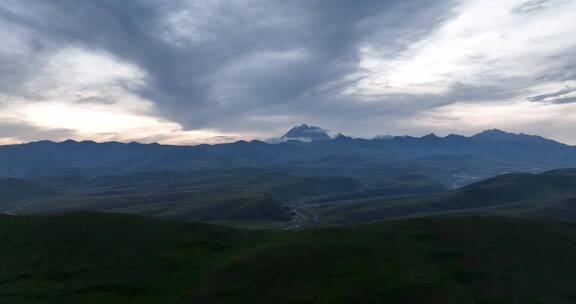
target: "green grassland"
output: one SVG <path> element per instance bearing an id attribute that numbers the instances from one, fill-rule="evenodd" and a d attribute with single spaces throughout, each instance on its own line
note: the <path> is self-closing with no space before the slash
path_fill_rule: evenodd
<path id="1" fill-rule="evenodd" d="M 296 176 L 271 170 L 249 169 L 236 169 L 234 170 L 210 170 L 189 172 L 167 171 L 104 176 L 90 179 L 79 177 L 75 179 L 70 177 L 62 178 L 54 177 L 31 180 L 8 179 L 0 180 L 0 212 L 13 214 L 55 213 L 85 210 L 128 213 L 187 221 L 204 222 L 224 221 L 233 225 L 250 221 L 272 225 L 277 225 L 289 220 L 289 215 L 284 207 L 285 203 L 304 197 L 357 190 L 362 186 L 353 179 L 345 177 L 314 177 Z M 10 188 L 17 181 L 23 186 L 11 191 L 3 190 Z M 34 193 L 37 195 L 24 195 L 27 193 Z M 3 203 L 1 197 L 6 197 Z"/>
<path id="2" fill-rule="evenodd" d="M 82 212 L 59 215 L 27 216 L 0 216 L 0 304 L 63 303 L 381 303 L 576 303 L 576 224 L 555 220 L 495 217 L 429 218 L 397 220 L 360 225 L 288 231 L 246 230 L 207 224 L 189 224 L 122 214 L 106 214 Z"/>
<path id="3" fill-rule="evenodd" d="M 576 219 L 576 170 L 568 169 L 551 171 L 540 174 L 515 173 L 502 175 L 449 191 L 434 179 L 422 174 L 398 174 L 380 178 L 379 183 L 368 185 L 360 183 L 357 179 L 345 176 L 315 176 L 295 175 L 272 170 L 246 169 L 192 171 L 188 172 L 166 171 L 104 176 L 93 178 L 51 177 L 26 180 L 11 178 L 0 179 L 0 212 L 17 215 L 57 213 L 84 210 L 124 213 L 128 213 L 183 221 L 212 223 L 255 228 L 274 228 L 310 226 L 316 224 L 355 224 L 387 219 L 420 216 L 505 215 L 512 216 L 546 216 L 571 220 Z M 307 219 L 298 223 L 293 220 L 303 216 Z"/>
<path id="4" fill-rule="evenodd" d="M 407 195 L 360 198 L 349 200 L 312 200 L 309 209 L 314 211 L 324 223 L 337 224 L 361 223 L 384 219 L 421 216 L 503 215 L 512 216 L 544 216 L 572 220 L 576 219 L 576 169 L 564 169 L 551 171 L 540 174 L 524 174 L 518 173 L 501 175 L 493 178 L 471 184 L 455 190 L 421 195 Z M 346 197 L 346 193 L 328 197 Z"/>

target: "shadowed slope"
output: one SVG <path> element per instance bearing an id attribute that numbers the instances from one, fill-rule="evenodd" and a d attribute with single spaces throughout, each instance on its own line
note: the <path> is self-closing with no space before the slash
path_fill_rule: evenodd
<path id="1" fill-rule="evenodd" d="M 462 188 L 439 194 L 420 196 L 410 196 L 387 198 L 372 198 L 350 202 L 330 202 L 316 205 L 315 209 L 325 221 L 335 223 L 356 223 L 405 216 L 438 214 L 459 215 L 481 214 L 486 215 L 549 216 L 567 219 L 576 219 L 576 169 L 564 169 L 551 171 L 540 174 L 524 174 L 518 173 L 506 174 L 468 185 Z"/>
<path id="2" fill-rule="evenodd" d="M 0 265 L 3 270 L 0 276 L 0 302 L 8 304 L 45 303 L 305 303 L 528 303 L 572 303 L 576 298 L 576 226 L 570 223 L 548 220 L 486 217 L 476 218 L 412 219 L 336 228 L 294 231 L 245 231 L 209 225 L 193 225 L 161 221 L 126 215 L 76 213 L 57 216 L 0 217 Z"/>

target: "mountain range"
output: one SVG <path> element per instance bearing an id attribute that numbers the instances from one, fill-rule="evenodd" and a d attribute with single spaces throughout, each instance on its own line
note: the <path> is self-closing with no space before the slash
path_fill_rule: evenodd
<path id="1" fill-rule="evenodd" d="M 16 145 L 0 146 L 0 177 L 24 177 L 80 175 L 93 177 L 97 176 L 166 170 L 215 170 L 235 168 L 273 168 L 280 171 L 302 175 L 350 176 L 367 183 L 377 183 L 380 177 L 394 171 L 413 172 L 417 171 L 432 176 L 448 187 L 457 187 L 484 178 L 507 172 L 540 172 L 557 168 L 576 167 L 576 148 L 541 137 L 503 132 L 499 130 L 489 130 L 470 137 L 455 135 L 441 137 L 431 134 L 419 138 L 407 136 L 387 138 L 364 139 L 341 136 L 331 139 L 321 128 L 302 125 L 292 129 L 283 137 L 311 139 L 305 141 L 293 140 L 277 143 L 268 143 L 256 140 L 213 145 L 181 146 L 150 144 L 110 142 L 99 143 L 88 141 L 77 142 L 70 140 L 58 143 L 49 141 L 42 141 Z"/>
<path id="2" fill-rule="evenodd" d="M 11 214 L 55 213 L 84 210 L 131 213 L 164 218 L 256 227 L 297 227 L 321 224 L 339 224 L 365 222 L 389 218 L 417 216 L 421 214 L 492 214 L 547 215 L 569 219 L 576 218 L 571 203 L 575 197 L 570 180 L 576 174 L 569 170 L 543 172 L 560 168 L 576 167 L 576 148 L 537 136 L 509 133 L 498 130 L 489 130 L 470 137 L 455 135 L 440 137 L 432 134 L 421 137 L 401 137 L 370 139 L 353 138 L 342 135 L 326 140 L 323 135 L 316 139 L 290 140 L 276 144 L 257 141 L 212 145 L 186 146 L 110 142 L 104 143 L 67 141 L 59 143 L 44 141 L 0 147 L 0 199 L 0 212 Z M 321 128 L 302 125 L 287 132 L 294 135 L 325 132 Z"/>

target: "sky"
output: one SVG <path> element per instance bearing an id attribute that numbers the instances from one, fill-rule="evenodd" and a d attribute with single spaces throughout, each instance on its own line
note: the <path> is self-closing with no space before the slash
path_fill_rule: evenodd
<path id="1" fill-rule="evenodd" d="M 71 138 L 77 140 L 158 142 L 168 144 L 220 143 L 243 139 L 263 139 L 279 136 L 294 124 L 307 123 L 352 136 L 369 137 L 381 135 L 468 134 L 495 128 L 515 132 L 541 135 L 571 144 L 576 142 L 576 0 L 258 0 L 28 0 L 2 0 L 0 7 L 0 144 L 20 143 L 45 139 L 59 141 Z"/>

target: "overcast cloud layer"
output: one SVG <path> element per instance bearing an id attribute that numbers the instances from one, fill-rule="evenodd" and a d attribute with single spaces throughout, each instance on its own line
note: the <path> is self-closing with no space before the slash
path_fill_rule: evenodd
<path id="1" fill-rule="evenodd" d="M 362 0 L 229 1 L 205 0 L 112 0 L 82 1 L 70 0 L 34 1 L 4 0 L 0 5 L 0 144 L 43 139 L 61 140 L 66 138 L 174 143 L 222 142 L 243 138 L 265 138 L 275 136 L 294 124 L 313 123 L 336 132 L 366 137 L 384 134 L 471 133 L 490 128 L 537 134 L 576 144 L 576 0 Z"/>

